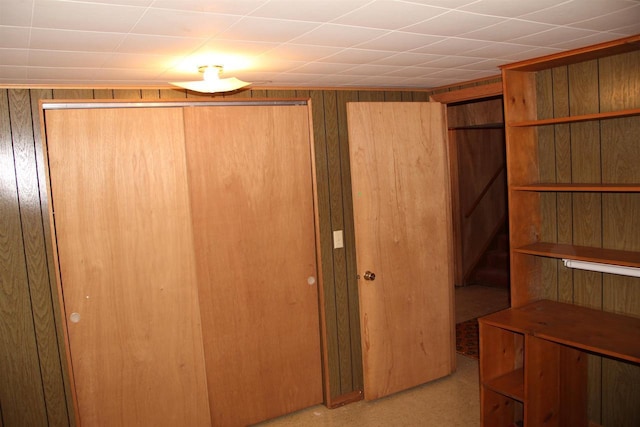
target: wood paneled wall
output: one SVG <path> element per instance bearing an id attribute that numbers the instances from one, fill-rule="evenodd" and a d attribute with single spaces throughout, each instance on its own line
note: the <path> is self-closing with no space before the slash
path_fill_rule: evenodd
<path id="1" fill-rule="evenodd" d="M 72 401 L 61 321 L 62 317 L 54 274 L 38 103 L 42 99 L 182 99 L 203 97 L 180 90 L 40 89 L 0 89 L 0 424 L 7 427 L 22 426 L 61 426 L 74 425 Z M 230 97 L 269 98 L 310 98 L 312 102 L 317 171 L 324 295 L 327 328 L 328 370 L 326 374 L 330 380 L 330 401 L 339 402 L 341 397 L 362 390 L 363 385 L 350 176 L 347 134 L 346 101 L 427 101 L 431 94 L 500 80 L 492 79 L 429 92 L 330 90 L 249 90 Z M 333 249 L 332 230 L 344 230 L 345 248 Z"/>
<path id="2" fill-rule="evenodd" d="M 637 140 L 640 133 L 640 116 L 625 118 L 541 127 L 538 131 L 541 182 L 577 182 L 632 183 L 640 182 L 640 145 Z M 539 72 L 537 81 L 538 118 L 559 117 L 634 108 L 640 108 L 640 51 L 628 53 Z M 550 193 L 542 195 L 544 222 L 542 241 L 555 242 L 640 252 L 640 193 Z M 547 298 L 629 315 L 640 318 L 640 279 L 636 278 L 568 269 L 563 266 L 561 260 L 546 259 L 544 271 Z M 598 357 L 589 357 L 589 418 L 606 426 L 640 426 L 640 366 Z"/>

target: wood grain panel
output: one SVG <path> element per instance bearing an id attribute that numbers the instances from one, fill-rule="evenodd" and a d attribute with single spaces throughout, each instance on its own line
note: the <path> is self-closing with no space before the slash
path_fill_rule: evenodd
<path id="1" fill-rule="evenodd" d="M 325 113 L 324 127 L 326 140 L 330 211 L 330 224 L 331 230 L 344 230 L 343 199 L 342 174 L 341 167 L 339 125 L 338 118 L 337 91 L 326 91 L 324 94 L 322 107 Z M 333 296 L 336 312 L 336 318 L 339 358 L 338 362 L 340 374 L 340 394 L 351 391 L 352 379 L 348 297 L 346 257 L 346 249 L 333 250 L 334 270 L 334 288 L 335 292 Z"/>
<path id="2" fill-rule="evenodd" d="M 554 128 L 546 126 L 538 128 L 538 146 L 539 178 L 540 182 L 556 182 L 555 149 Z M 540 240 L 545 241 L 556 241 L 558 237 L 557 212 L 557 195 L 553 193 L 545 193 L 540 196 L 541 221 Z M 537 74 L 536 81 L 537 116 L 547 118 L 553 116 L 554 108 L 553 103 L 554 99 L 553 92 L 554 86 L 552 70 L 547 70 Z M 558 298 L 558 266 L 556 261 L 549 259 L 541 259 L 541 283 L 546 283 L 549 290 L 546 294 L 553 299 Z"/>
<path id="3" fill-rule="evenodd" d="M 602 121 L 600 125 L 602 142 L 602 182 L 636 183 L 640 181 L 640 149 L 637 136 L 640 132 L 640 116 Z M 640 424 L 640 411 L 638 404 L 640 397 L 640 367 L 608 359 L 602 359 L 602 425 L 631 426 Z M 604 58 L 599 61 L 598 75 L 600 87 L 600 111 L 609 111 L 640 106 L 640 75 L 637 71 L 640 67 L 640 52 L 636 51 L 613 57 Z M 603 246 L 609 248 L 640 251 L 640 194 L 604 194 L 602 198 L 603 230 Z M 603 309 L 640 317 L 640 278 L 603 275 Z"/>
<path id="4" fill-rule="evenodd" d="M 114 89 L 113 92 L 113 98 L 123 100 L 134 100 L 141 99 L 141 93 L 140 89 Z"/>
<path id="5" fill-rule="evenodd" d="M 76 421 L 73 397 L 71 386 L 69 366 L 65 356 L 66 342 L 64 331 L 62 309 L 58 295 L 53 247 L 49 209 L 49 196 L 47 190 L 47 169 L 45 162 L 41 115 L 42 111 L 39 105 L 39 100 L 52 99 L 53 91 L 49 89 L 30 89 L 33 135 L 36 155 L 35 156 L 40 196 L 40 210 L 39 214 L 42 219 L 44 241 L 42 251 L 47 263 L 47 286 L 50 290 L 52 310 L 50 321 L 55 325 L 58 352 L 50 354 L 51 359 L 48 363 L 60 365 L 62 373 L 62 385 L 57 391 L 62 397 L 61 407 L 49 409 L 55 411 L 66 411 L 69 425 L 75 427 Z"/>
<path id="6" fill-rule="evenodd" d="M 337 95 L 337 104 L 338 130 L 340 149 L 341 183 L 343 198 L 342 202 L 344 235 L 346 242 L 353 242 L 345 247 L 345 266 L 350 335 L 349 350 L 351 357 L 351 390 L 362 390 L 364 386 L 362 371 L 362 357 L 359 303 L 358 292 L 355 239 L 353 208 L 353 197 L 351 185 L 351 165 L 349 159 L 349 140 L 348 136 L 347 103 L 356 101 L 356 94 L 351 91 L 339 91 Z"/>
<path id="7" fill-rule="evenodd" d="M 53 89 L 53 99 L 85 99 L 89 100 L 94 98 L 93 91 L 92 89 Z"/>
<path id="8" fill-rule="evenodd" d="M 324 91 L 310 91 L 312 106 L 313 128 L 316 162 L 317 200 L 319 215 L 320 240 L 323 280 L 323 293 L 322 298 L 324 314 L 324 321 L 322 326 L 324 333 L 323 339 L 324 343 L 323 354 L 325 393 L 325 403 L 331 407 L 333 398 L 341 395 L 340 360 L 337 315 L 337 308 L 335 302 L 335 281 L 333 239 L 331 224 L 331 210 L 329 180 L 329 172 L 325 124 Z"/>
<path id="9" fill-rule="evenodd" d="M 61 283 L 63 292 L 71 358 L 78 405 L 78 418 L 85 424 L 110 426 L 125 422 L 142 425 L 210 425 L 196 286 L 184 156 L 183 123 L 180 109 L 141 109 L 50 110 L 46 112 L 47 141 Z M 72 312 L 80 316 L 74 323 Z"/>
<path id="10" fill-rule="evenodd" d="M 492 99 L 474 102 L 470 102 L 456 105 L 448 105 L 447 109 L 448 127 L 451 128 L 491 124 L 503 124 L 503 116 L 502 97 Z"/>
<path id="11" fill-rule="evenodd" d="M 601 182 L 600 166 L 600 157 L 599 122 L 584 122 L 571 124 L 571 165 L 573 182 Z M 601 195 L 596 193 L 578 193 L 572 195 L 573 207 L 573 244 L 600 247 L 602 243 Z M 569 86 L 569 110 L 572 115 L 594 113 L 598 111 L 597 61 L 593 60 L 568 66 Z M 602 274 L 583 271 L 573 271 L 574 300 L 576 304 L 594 308 L 602 308 Z M 602 380 L 601 357 L 591 356 L 588 361 L 589 380 L 588 411 L 589 419 L 601 421 Z"/>
<path id="12" fill-rule="evenodd" d="M 545 159 L 548 163 L 556 168 L 556 182 L 563 183 L 572 183 L 571 150 L 571 138 L 570 125 L 554 125 L 555 156 L 553 160 Z M 556 215 L 557 231 L 556 239 L 560 243 L 573 243 L 573 203 L 572 194 L 559 192 L 556 196 L 557 211 Z M 569 84 L 567 67 L 560 67 L 552 70 L 553 78 L 553 117 L 565 117 L 570 114 L 569 105 Z M 563 267 L 559 260 L 556 264 L 558 268 L 558 300 L 568 302 L 573 302 L 573 272 Z"/>
<path id="13" fill-rule="evenodd" d="M 600 157 L 599 122 L 586 122 L 571 124 L 571 170 L 573 182 L 600 182 L 601 178 L 600 165 Z M 580 193 L 573 195 L 573 243 L 578 245 L 600 247 L 602 243 L 601 195 L 597 193 Z M 592 113 L 598 111 L 597 61 L 590 61 L 569 66 L 569 80 L 570 84 L 569 99 L 569 108 L 572 115 Z M 601 275 L 588 272 L 574 271 L 574 301 L 579 304 L 597 308 L 601 307 L 602 302 L 601 298 L 602 290 Z"/>
<path id="14" fill-rule="evenodd" d="M 0 377 L 0 397 L 3 421 L 9 426 L 20 425 L 47 426 L 48 422 L 43 391 L 43 381 L 39 364 L 35 328 L 30 299 L 25 250 L 23 241 L 13 143 L 9 106 L 9 90 L 0 89 L 0 168 L 3 172 L 0 176 L 0 219 L 0 307 L 0 314 L 3 320 L 0 324 L 0 369 L 3 373 Z"/>
<path id="15" fill-rule="evenodd" d="M 602 386 L 604 393 L 602 401 L 602 425 L 606 426 L 627 427 L 635 427 L 640 425 L 640 405 L 638 405 L 640 393 L 640 366 L 627 363 L 618 362 L 614 360 L 603 358 L 602 363 L 602 369 L 603 373 Z"/>
<path id="16" fill-rule="evenodd" d="M 141 98 L 144 99 L 158 99 L 160 98 L 160 94 L 159 90 L 155 89 L 142 89 L 141 92 Z"/>
<path id="17" fill-rule="evenodd" d="M 45 399 L 49 423 L 55 425 L 64 425 L 69 422 L 64 393 L 63 379 L 59 355 L 56 327 L 54 319 L 47 256 L 45 251 L 44 226 L 42 219 L 40 194 L 35 147 L 33 141 L 34 132 L 31 114 L 29 90 L 12 90 L 9 97 L 9 108 L 13 112 L 11 124 L 13 140 L 14 156 L 22 229 L 22 233 L 33 316 Z"/>

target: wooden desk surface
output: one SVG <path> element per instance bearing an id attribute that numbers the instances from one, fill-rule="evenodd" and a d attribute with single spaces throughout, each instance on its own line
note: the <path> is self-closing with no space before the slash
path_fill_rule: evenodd
<path id="1" fill-rule="evenodd" d="M 508 309 L 480 318 L 479 322 L 525 334 L 529 334 L 539 338 L 591 352 L 609 356 L 638 364 L 640 360 L 640 318 L 627 316 L 555 301 L 541 300 L 522 307 Z"/>

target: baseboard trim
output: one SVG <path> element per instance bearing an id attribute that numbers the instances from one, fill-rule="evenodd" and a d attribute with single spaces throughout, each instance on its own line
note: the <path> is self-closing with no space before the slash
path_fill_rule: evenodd
<path id="1" fill-rule="evenodd" d="M 333 409 L 352 403 L 359 401 L 363 399 L 363 394 L 362 390 L 357 390 L 331 399 L 327 406 L 328 408 Z"/>

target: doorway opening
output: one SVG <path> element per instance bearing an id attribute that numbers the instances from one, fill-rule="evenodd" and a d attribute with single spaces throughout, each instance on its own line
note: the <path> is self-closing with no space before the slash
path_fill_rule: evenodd
<path id="1" fill-rule="evenodd" d="M 432 96 L 432 100 L 447 104 L 448 138 L 454 236 L 455 292 L 454 301 L 456 321 L 456 346 L 458 352 L 474 358 L 478 358 L 477 339 L 477 318 L 509 307 L 509 250 L 507 184 L 502 90 L 501 83 L 494 83 Z"/>

